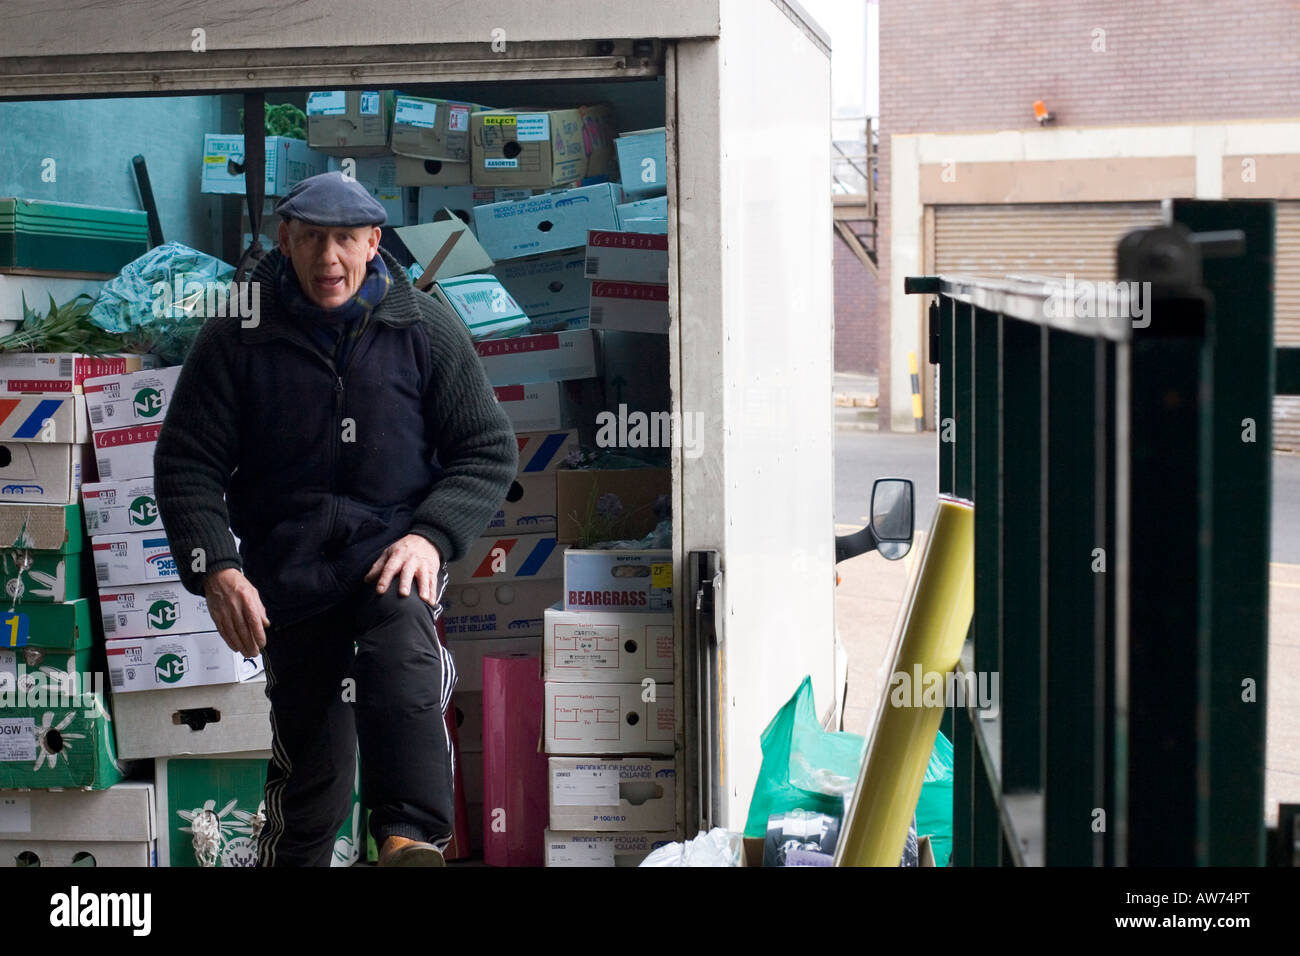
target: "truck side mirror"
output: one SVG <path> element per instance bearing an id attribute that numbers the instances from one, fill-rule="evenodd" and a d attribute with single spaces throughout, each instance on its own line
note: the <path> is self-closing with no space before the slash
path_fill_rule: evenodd
<path id="1" fill-rule="evenodd" d="M 874 483 L 870 511 L 872 516 L 871 527 L 877 540 L 877 549 L 884 559 L 895 560 L 904 557 L 910 550 L 913 536 L 914 520 L 913 485 L 909 479 L 879 479 Z"/>

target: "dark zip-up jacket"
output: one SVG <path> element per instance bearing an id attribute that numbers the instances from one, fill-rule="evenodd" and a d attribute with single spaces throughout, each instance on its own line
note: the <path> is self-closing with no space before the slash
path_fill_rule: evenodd
<path id="1" fill-rule="evenodd" d="M 258 283 L 259 325 L 243 328 L 241 317 L 208 318 L 188 355 L 168 407 L 155 452 L 155 493 L 183 586 L 202 595 L 205 575 L 227 567 L 240 567 L 259 592 L 272 623 L 289 624 L 335 604 L 361 583 L 366 571 L 388 545 L 412 532 L 435 544 L 445 564 L 459 559 L 499 508 L 517 471 L 517 444 L 508 419 L 497 403 L 466 328 L 449 309 L 412 287 L 401 267 L 381 249 L 393 281 L 341 369 L 313 342 L 301 320 L 287 313 L 277 297 L 275 277 L 283 255 L 275 249 L 260 261 L 251 278 Z"/>

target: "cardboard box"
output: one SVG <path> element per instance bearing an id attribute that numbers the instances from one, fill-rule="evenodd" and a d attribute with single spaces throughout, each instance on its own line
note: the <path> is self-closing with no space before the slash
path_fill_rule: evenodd
<path id="1" fill-rule="evenodd" d="M 476 342 L 475 347 L 491 384 L 500 386 L 562 381 L 597 377 L 601 374 L 595 337 L 589 330 L 517 336 L 504 339 Z"/>
<path id="2" fill-rule="evenodd" d="M 448 643 L 457 671 L 456 693 L 481 693 L 483 689 L 482 674 L 484 658 L 490 656 L 521 656 L 537 657 L 539 661 L 538 670 L 540 675 L 540 639 L 534 635 L 496 639 L 449 639 Z"/>
<path id="3" fill-rule="evenodd" d="M 152 476 L 154 452 L 162 423 L 158 421 L 153 423 L 92 431 L 92 443 L 97 476 L 102 481 L 112 479 L 119 480 Z M 74 493 L 80 490 L 80 470 L 78 476 Z M 76 448 L 84 446 L 62 446 Z"/>
<path id="4" fill-rule="evenodd" d="M 449 580 L 451 584 L 497 583 L 516 580 L 556 580 L 563 576 L 563 548 L 558 547 L 553 534 L 536 533 L 481 537 L 472 542 L 464 558 L 449 565 Z"/>
<path id="5" fill-rule="evenodd" d="M 591 427 L 590 410 L 599 405 L 595 398 L 600 392 L 599 380 L 590 379 L 520 385 L 494 386 L 495 397 L 509 418 L 516 432 L 541 431 Z"/>
<path id="6" fill-rule="evenodd" d="M 78 501 L 84 471 L 88 463 L 90 446 L 82 444 L 52 444 L 33 442 L 0 443 L 0 501 L 17 501 L 35 503 L 70 504 Z"/>
<path id="7" fill-rule="evenodd" d="M 520 477 L 526 477 L 553 473 L 557 471 L 570 453 L 578 450 L 579 446 L 576 431 L 570 429 L 561 431 L 520 432 L 516 434 Z"/>
<path id="8" fill-rule="evenodd" d="M 0 391 L 8 393 L 67 393 L 80 392 L 85 381 L 91 378 L 128 373 L 155 366 L 156 356 L 139 354 L 95 356 L 71 353 L 4 352 L 0 356 Z M 48 301 L 34 300 L 30 294 L 27 298 L 30 307 L 48 308 Z M 0 280 L 26 278 L 17 276 L 8 277 L 0 276 Z M 69 280 L 52 280 L 40 277 L 44 282 L 56 282 Z"/>
<path id="9" fill-rule="evenodd" d="M 590 313 L 590 326 L 594 329 L 659 334 L 665 334 L 669 331 L 670 319 L 667 285 L 593 280 L 591 284 Z"/>
<path id="10" fill-rule="evenodd" d="M 664 612 L 672 610 L 672 553 L 668 550 L 593 550 L 567 549 L 564 558 L 564 610 L 617 610 L 633 612 Z"/>
<path id="11" fill-rule="evenodd" d="M 627 233 L 636 233 L 667 236 L 667 219 L 661 218 L 627 218 L 620 220 L 620 228 Z"/>
<path id="12" fill-rule="evenodd" d="M 81 598 L 59 603 L 24 603 L 6 607 L 0 617 L 0 692 L 14 696 L 0 699 L 0 715 L 13 706 L 54 709 L 88 709 L 91 705 L 79 698 L 82 694 L 98 691 L 103 694 L 103 675 L 90 672 L 93 637 L 88 599 Z"/>
<path id="13" fill-rule="evenodd" d="M 261 656 L 249 659 L 230 649 L 216 631 L 202 633 L 172 634 L 135 638 L 110 639 L 105 642 L 111 687 L 114 695 L 144 691 L 227 683 L 241 683 L 260 675 L 263 670 Z"/>
<path id="14" fill-rule="evenodd" d="M 97 432 L 118 428 L 158 423 L 162 421 L 179 377 L 181 365 L 164 368 L 88 379 L 84 384 L 85 398 L 91 426 Z"/>
<path id="15" fill-rule="evenodd" d="M 390 90 L 350 90 L 346 91 L 314 91 L 309 93 L 306 104 L 307 124 L 307 143 L 313 149 L 333 155 L 353 157 L 364 157 L 390 154 L 388 141 L 394 110 L 394 93 Z"/>
<path id="16" fill-rule="evenodd" d="M 396 176 L 398 186 L 415 187 L 442 187 L 471 186 L 471 164 L 467 161 L 459 162 L 437 159 L 428 159 L 398 155 L 396 159 Z M 425 221 L 422 213 L 420 221 Z"/>
<path id="17" fill-rule="evenodd" d="M 474 339 L 509 333 L 528 327 L 528 318 L 493 275 L 476 274 L 438 280 L 428 291 L 459 315 Z"/>
<path id="18" fill-rule="evenodd" d="M 626 225 L 629 221 L 637 219 L 650 219 L 667 221 L 667 196 L 661 196 L 656 198 L 635 200 L 631 202 L 619 204 L 616 209 L 620 230 L 630 231 Z"/>
<path id="19" fill-rule="evenodd" d="M 9 503 L 0 505 L 0 547 L 16 549 L 59 552 L 64 554 L 77 553 L 83 549 L 85 540 L 82 528 L 81 509 L 77 504 L 42 504 Z"/>
<path id="20" fill-rule="evenodd" d="M 452 697 L 452 706 L 457 728 L 457 745 L 459 753 L 481 753 L 483 744 L 482 738 L 483 722 L 483 699 L 481 691 L 462 691 L 458 682 L 456 691 Z"/>
<path id="21" fill-rule="evenodd" d="M 216 627 L 209 613 L 205 597 L 189 593 L 177 583 L 101 588 L 99 592 L 99 608 L 106 639 L 134 638 L 215 631 Z"/>
<path id="22" fill-rule="evenodd" d="M 546 829 L 546 867 L 637 867 L 653 849 L 679 840 L 678 834 L 625 832 L 612 833 L 561 831 Z"/>
<path id="23" fill-rule="evenodd" d="M 264 675 L 242 683 L 182 687 L 117 695 L 114 701 L 114 723 L 119 752 L 124 759 L 140 759 L 193 754 L 206 755 L 271 748 L 270 708 Z"/>
<path id="24" fill-rule="evenodd" d="M 4 595 L 8 600 L 30 603 L 60 603 L 81 598 L 87 595 L 82 581 L 80 553 L 65 554 L 54 551 L 34 551 L 22 549 L 5 549 L 0 552 L 0 571 L 3 575 Z"/>
<path id="25" fill-rule="evenodd" d="M 544 684 L 544 748 L 546 753 L 557 755 L 640 754 L 673 755 L 675 732 L 674 692 L 671 684 L 654 685 L 655 700 L 643 701 L 642 696 L 650 691 L 641 683 L 577 683 L 549 681 Z"/>
<path id="26" fill-rule="evenodd" d="M 34 790 L 26 792 L 0 794 L 0 840 L 20 842 L 89 843 L 94 842 L 148 844 L 157 838 L 154 785 L 147 782 L 124 781 L 104 790 L 94 791 L 71 790 L 53 791 Z M 13 865 L 12 855 L 0 853 L 0 865 Z"/>
<path id="27" fill-rule="evenodd" d="M 588 233 L 584 271 L 585 278 L 659 284 L 668 284 L 668 237 L 615 231 L 593 230 Z"/>
<path id="28" fill-rule="evenodd" d="M 534 191 L 530 189 L 498 188 L 467 185 L 434 185 L 421 185 L 418 198 L 418 222 L 431 222 L 443 209 L 450 209 L 477 234 L 472 211 L 476 206 L 517 200 L 531 197 Z M 398 157 L 399 170 L 403 161 L 403 157 Z M 407 162 L 422 162 L 413 160 Z"/>
<path id="29" fill-rule="evenodd" d="M 78 394 L 45 393 L 21 395 L 0 395 L 0 441 L 12 442 L 71 443 L 89 442 L 90 436 L 84 397 Z"/>
<path id="30" fill-rule="evenodd" d="M 471 174 L 476 185 L 546 187 L 580 181 L 586 176 L 607 175 L 617 163 L 613 153 L 612 117 L 608 103 L 576 108 L 545 111 L 509 110 L 489 110 L 471 114 Z"/>
<path id="31" fill-rule="evenodd" d="M 326 171 L 326 155 L 309 147 L 306 141 L 288 137 L 266 136 L 265 141 L 265 196 L 283 197 L 299 181 Z M 244 172 L 244 135 L 205 134 L 203 163 L 200 187 L 202 193 L 244 196 L 246 192 Z"/>
<path id="32" fill-rule="evenodd" d="M 623 189 L 627 196 L 639 199 L 659 195 L 666 195 L 667 185 L 666 128 L 661 128 L 623 133 L 614 140 Z"/>
<path id="33" fill-rule="evenodd" d="M 544 609 L 556 600 L 562 588 L 562 580 L 558 579 L 522 579 L 474 584 L 449 584 L 444 594 L 445 613 L 442 619 L 447 639 L 460 638 L 490 639 L 495 638 L 541 637 Z"/>
<path id="34" fill-rule="evenodd" d="M 596 683 L 639 683 L 648 677 L 661 684 L 671 684 L 674 678 L 674 633 L 671 613 L 652 614 L 611 611 L 564 611 L 558 603 L 544 611 L 544 634 L 542 642 L 543 677 L 547 681 Z"/>
<path id="35" fill-rule="evenodd" d="M 556 509 L 558 525 L 557 539 L 568 545 L 580 545 L 585 534 L 596 534 L 595 540 L 639 540 L 654 530 L 661 519 L 656 512 L 656 502 L 671 495 L 671 471 L 666 468 L 630 468 L 625 469 L 562 469 L 556 473 Z"/>
<path id="36" fill-rule="evenodd" d="M 91 545 L 98 587 L 146 584 L 180 580 L 166 535 L 159 532 L 133 532 L 120 534 L 93 536 Z"/>
<path id="37" fill-rule="evenodd" d="M 66 707 L 5 707 L 0 710 L 0 790 L 32 788 L 43 789 L 58 787 L 104 789 L 121 781 L 124 768 L 117 762 L 112 727 L 103 695 L 92 691 L 84 699 Z"/>
<path id="38" fill-rule="evenodd" d="M 576 320 L 585 320 L 589 312 L 590 284 L 584 274 L 586 259 L 585 249 L 572 249 L 544 255 L 511 260 L 497 264 L 492 270 L 527 315 L 535 329 L 562 322 L 569 326 Z"/>
<path id="39" fill-rule="evenodd" d="M 549 757 L 548 761 L 550 829 L 560 831 L 661 831 L 676 832 L 675 761 L 631 758 Z"/>
<path id="40" fill-rule="evenodd" d="M 427 291 L 436 279 L 447 279 L 468 274 L 481 273 L 492 266 L 492 261 L 478 243 L 468 225 L 451 210 L 444 210 L 442 218 L 424 224 L 397 228 L 395 231 L 423 272 L 415 283 L 417 289 Z"/>
<path id="41" fill-rule="evenodd" d="M 493 536 L 515 533 L 554 533 L 557 525 L 555 510 L 555 475 L 540 475 L 533 477 L 517 477 L 513 480 L 505 501 L 489 521 L 484 534 Z"/>
<path id="42" fill-rule="evenodd" d="M 471 114 L 484 108 L 471 103 L 397 94 L 389 145 L 394 153 L 404 156 L 454 161 L 468 164 L 471 160 L 470 137 L 470 122 Z"/>
<path id="43" fill-rule="evenodd" d="M 169 757 L 157 760 L 155 785 L 157 797 L 158 861 L 160 866 L 255 866 L 257 857 L 255 816 L 264 808 L 267 765 L 271 755 L 267 750 L 196 757 Z M 358 860 L 366 837 L 362 831 L 358 773 L 355 778 L 352 799 L 352 810 L 336 836 L 331 866 L 350 866 Z M 213 860 L 201 861 L 196 856 L 192 825 L 193 818 L 206 810 L 216 814 L 221 839 L 219 852 Z"/>
<path id="44" fill-rule="evenodd" d="M 622 199 L 621 189 L 615 184 L 604 183 L 538 195 L 516 201 L 477 206 L 474 210 L 476 232 L 483 247 L 496 261 L 537 255 L 585 246 L 589 230 L 614 230 L 617 226 L 615 207 Z"/>
<path id="45" fill-rule="evenodd" d="M 407 196 L 405 188 L 399 185 L 396 178 L 396 158 L 390 155 L 351 159 L 355 164 L 353 176 L 385 210 L 386 218 L 384 225 L 395 227 L 405 225 L 407 217 Z M 327 160 L 327 169 L 331 171 L 342 171 L 345 160 L 331 155 Z"/>
<path id="46" fill-rule="evenodd" d="M 154 842 L 140 843 L 100 841 L 61 842 L 49 841 L 0 840 L 0 867 L 35 866 L 50 868 L 75 867 L 150 867 L 156 865 L 156 846 Z M 85 898 L 76 896 L 74 887 L 74 899 Z"/>
<path id="47" fill-rule="evenodd" d="M 152 475 L 142 478 L 84 484 L 81 489 L 86 528 L 92 534 L 111 534 L 162 529 L 162 519 L 157 505 Z"/>

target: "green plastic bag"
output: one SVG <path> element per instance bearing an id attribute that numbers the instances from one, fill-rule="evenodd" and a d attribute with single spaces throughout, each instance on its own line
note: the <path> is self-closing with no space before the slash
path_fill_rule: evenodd
<path id="1" fill-rule="evenodd" d="M 798 809 L 818 812 L 841 818 L 844 814 L 844 799 L 856 786 L 865 752 L 866 738 L 856 734 L 824 731 L 817 719 L 810 676 L 806 676 L 796 692 L 778 712 L 763 732 L 761 742 L 763 757 L 744 832 L 746 837 L 765 838 L 769 816 Z"/>
<path id="2" fill-rule="evenodd" d="M 929 834 L 936 867 L 947 867 L 952 847 L 953 791 L 953 746 L 941 731 L 937 734 L 923 782 L 916 813 L 917 834 L 923 835 Z"/>

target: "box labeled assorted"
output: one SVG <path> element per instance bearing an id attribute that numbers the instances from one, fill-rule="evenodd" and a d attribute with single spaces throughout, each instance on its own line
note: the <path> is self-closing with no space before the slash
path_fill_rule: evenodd
<path id="1" fill-rule="evenodd" d="M 83 443 L 91 440 L 84 396 L 77 394 L 43 393 L 19 395 L 0 395 L 0 442 Z"/>
<path id="2" fill-rule="evenodd" d="M 113 729 L 103 695 L 99 691 L 84 691 L 79 695 L 74 695 L 65 706 L 20 706 L 0 708 L 0 790 L 21 789 L 72 788 L 105 789 L 121 781 L 124 769 L 116 758 Z"/>
<path id="3" fill-rule="evenodd" d="M 247 658 L 229 648 L 217 632 L 210 632 L 105 640 L 111 689 L 114 694 L 216 684 L 241 683 L 257 677 L 264 672 L 261 657 Z"/>
<path id="4" fill-rule="evenodd" d="M 90 446 L 81 444 L 30 442 L 0 443 L 0 501 L 64 504 L 76 503 L 79 499 L 84 470 L 88 462 Z"/>
<path id="5" fill-rule="evenodd" d="M 669 331 L 670 319 L 667 285 L 618 281 L 593 280 L 591 284 L 590 311 L 590 325 L 593 329 L 658 334 L 665 334 Z"/>
<path id="6" fill-rule="evenodd" d="M 568 549 L 564 556 L 564 610 L 616 610 L 640 612 L 667 612 L 672 610 L 672 553 L 668 550 L 594 550 Z"/>
<path id="7" fill-rule="evenodd" d="M 478 274 L 437 280 L 430 290 L 431 294 L 450 308 L 460 317 L 473 338 L 477 339 L 514 332 L 529 327 L 528 318 L 495 276 Z"/>
<path id="8" fill-rule="evenodd" d="M 564 468 L 556 473 L 556 509 L 558 520 L 557 540 L 575 546 L 588 534 L 587 540 L 634 540 L 643 538 L 653 531 L 667 513 L 667 500 L 671 493 L 671 471 L 666 468 L 576 469 Z"/>
<path id="9" fill-rule="evenodd" d="M 152 783 L 125 781 L 103 790 L 34 791 L 0 795 L 0 866 L 24 865 L 50 867 L 75 865 L 103 867 L 118 866 L 146 867 L 154 865 L 156 830 L 155 795 Z"/>
<path id="10" fill-rule="evenodd" d="M 583 425 L 588 414 L 587 410 L 595 406 L 589 399 L 598 390 L 599 382 L 595 380 L 567 380 L 563 382 L 548 382 L 523 385 L 494 386 L 494 395 L 510 420 L 516 432 L 545 431 L 575 428 Z M 584 386 L 577 383 L 593 383 Z"/>
<path id="11" fill-rule="evenodd" d="M 496 386 L 523 385 L 598 377 L 601 373 L 594 333 L 587 330 L 517 336 L 504 339 L 476 342 L 475 347 L 490 383 Z"/>
<path id="12" fill-rule="evenodd" d="M 540 658 L 540 640 L 536 635 L 498 639 L 453 639 L 448 641 L 448 647 L 453 656 L 458 676 L 456 687 L 457 693 L 481 693 L 483 688 L 483 659 L 489 656 L 520 656 Z"/>
<path id="13" fill-rule="evenodd" d="M 310 91 L 306 102 L 307 125 L 307 143 L 312 149 L 331 154 L 355 157 L 385 155 L 389 153 L 388 141 L 394 110 L 394 93 L 390 90 Z"/>
<path id="14" fill-rule="evenodd" d="M 444 593 L 445 612 L 442 619 L 447 638 L 497 638 L 540 637 L 543 631 L 544 609 L 555 601 L 563 584 L 559 579 L 513 579 L 499 582 L 489 581 L 477 584 L 449 584 Z"/>
<path id="15" fill-rule="evenodd" d="M 665 285 L 668 281 L 668 237 L 615 231 L 594 230 L 589 232 L 584 269 L 586 278 L 626 281 Z"/>
<path id="16" fill-rule="evenodd" d="M 85 398 L 91 426 L 97 431 L 132 426 L 138 426 L 162 422 L 182 366 L 172 366 L 164 368 L 88 379 L 84 384 Z"/>
<path id="17" fill-rule="evenodd" d="M 497 583 L 510 580 L 559 580 L 563 575 L 563 548 L 558 547 L 554 534 L 538 533 L 481 537 L 472 542 L 464 557 L 450 566 L 449 579 L 450 584 Z"/>
<path id="18" fill-rule="evenodd" d="M 211 754 L 270 749 L 272 741 L 265 675 L 241 683 L 219 684 L 120 694 L 114 698 L 113 720 L 119 753 L 125 759 L 140 759 L 193 754 Z"/>
<path id="19" fill-rule="evenodd" d="M 0 356 L 0 391 L 8 393 L 71 393 L 80 391 L 86 379 L 137 371 L 154 365 L 155 356 L 137 354 L 94 356 L 75 353 L 2 352 Z"/>
<path id="20" fill-rule="evenodd" d="M 166 535 L 158 532 L 138 532 L 98 536 L 92 539 L 92 550 L 98 587 L 145 584 L 180 580 Z"/>
<path id="21" fill-rule="evenodd" d="M 545 681 L 639 683 L 647 677 L 659 683 L 672 683 L 674 674 L 674 637 L 671 613 L 652 614 L 611 611 L 565 611 L 557 604 L 546 609 L 542 647 L 543 677 Z"/>
<path id="22" fill-rule="evenodd" d="M 384 225 L 396 227 L 406 225 L 406 192 L 397 182 L 395 156 L 385 155 L 354 159 L 353 178 L 369 192 L 371 196 L 383 206 L 386 216 Z M 327 160 L 327 170 L 340 171 L 344 160 L 331 155 Z"/>
<path id="23" fill-rule="evenodd" d="M 631 831 L 676 831 L 675 761 L 637 758 L 549 757 L 548 761 L 550 824 L 552 830 Z"/>
<path id="24" fill-rule="evenodd" d="M 265 140 L 265 195 L 283 197 L 297 182 L 326 171 L 326 155 L 309 147 L 306 141 L 289 137 L 267 136 Z M 244 195 L 246 190 L 243 166 L 245 159 L 244 135 L 205 134 L 203 164 L 200 188 L 202 193 L 234 195 Z"/>
<path id="25" fill-rule="evenodd" d="M 100 588 L 99 605 L 105 637 L 111 639 L 215 631 L 216 627 L 209 613 L 205 597 L 191 594 L 177 583 Z"/>
<path id="26" fill-rule="evenodd" d="M 98 478 L 102 480 L 148 477 L 153 475 L 153 457 L 162 422 L 152 423 L 93 431 L 93 451 Z M 78 468 L 77 491 L 81 488 Z M 83 446 L 69 446 L 77 449 Z"/>
<path id="27" fill-rule="evenodd" d="M 586 260 L 585 249 L 580 248 L 542 255 L 511 260 L 497 264 L 492 270 L 530 319 L 535 329 L 556 322 L 567 322 L 586 318 L 589 309 L 590 285 L 584 274 Z"/>
<path id="28" fill-rule="evenodd" d="M 175 867 L 196 866 L 214 867 L 255 866 L 257 862 L 257 836 L 261 824 L 269 750 L 219 755 L 170 757 L 157 760 L 155 785 L 157 797 L 158 865 Z M 359 860 L 366 836 L 362 831 L 358 773 L 354 778 L 352 809 L 336 837 L 330 866 L 350 866 Z M 194 826 L 195 819 L 205 812 L 214 812 L 220 839 L 212 843 L 199 839 Z"/>
<path id="29" fill-rule="evenodd" d="M 617 228 L 616 205 L 621 201 L 622 193 L 617 184 L 601 183 L 531 197 L 512 202 L 475 206 L 474 214 L 477 236 L 487 253 L 498 261 L 553 252 L 585 246 L 590 230 L 612 230 Z"/>
<path id="30" fill-rule="evenodd" d="M 667 194 L 666 128 L 658 128 L 621 134 L 614 140 L 623 189 L 629 197 L 638 199 Z"/>
<path id="31" fill-rule="evenodd" d="M 93 535 L 126 533 L 162 529 L 162 521 L 154 492 L 153 476 L 134 479 L 91 483 L 82 486 L 82 499 L 87 530 Z"/>
<path id="32" fill-rule="evenodd" d="M 678 840 L 675 833 L 653 833 L 621 832 L 611 833 L 547 830 L 545 832 L 545 867 L 636 867 L 656 848 Z"/>
<path id="33" fill-rule="evenodd" d="M 555 474 L 528 477 L 516 477 L 507 493 L 506 500 L 488 523 L 485 534 L 533 533 L 554 533 L 557 526 L 555 509 L 556 493 Z"/>
<path id="34" fill-rule="evenodd" d="M 466 164 L 467 171 L 471 159 L 470 138 L 470 118 L 472 113 L 484 108 L 471 103 L 397 94 L 389 146 L 394 153 L 410 157 L 445 160 Z"/>
<path id="35" fill-rule="evenodd" d="M 477 185 L 547 187 L 578 181 L 588 176 L 607 175 L 616 162 L 613 152 L 612 118 L 608 103 L 576 108 L 545 111 L 488 110 L 471 114 L 471 176 Z"/>
<path id="36" fill-rule="evenodd" d="M 558 755 L 645 754 L 672 756 L 674 751 L 675 715 L 672 684 L 648 688 L 640 683 L 615 684 L 577 683 L 547 681 L 544 686 L 544 749 L 546 753 Z M 652 693 L 655 699 L 646 701 L 641 698 Z"/>

